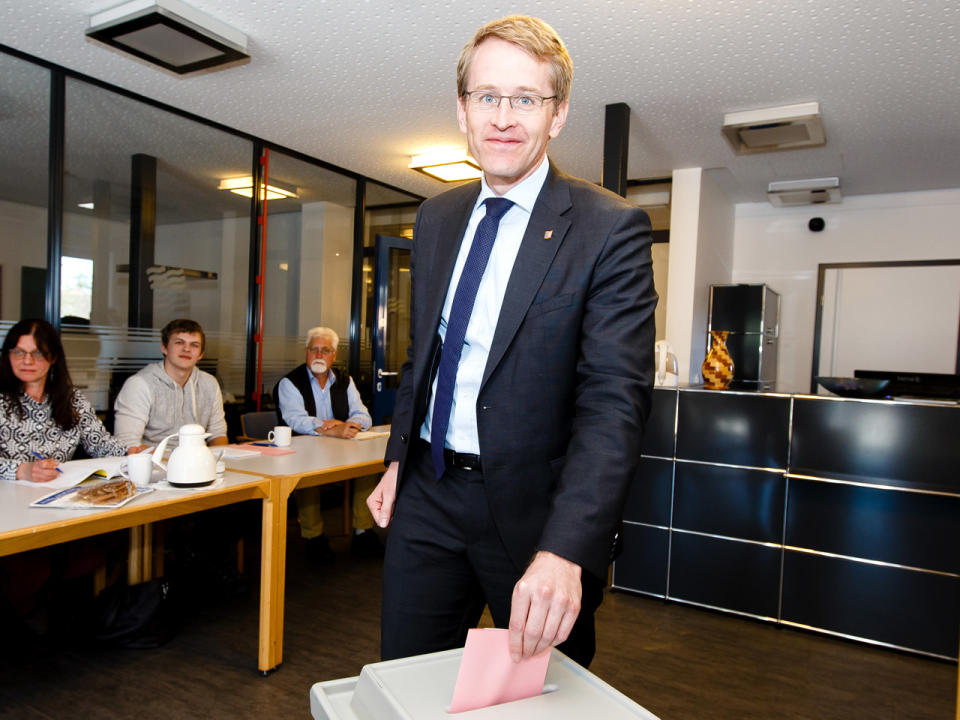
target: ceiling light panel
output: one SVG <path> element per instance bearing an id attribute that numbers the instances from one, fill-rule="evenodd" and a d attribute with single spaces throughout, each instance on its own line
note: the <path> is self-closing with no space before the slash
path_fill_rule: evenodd
<path id="1" fill-rule="evenodd" d="M 134 0 L 91 16 L 86 35 L 132 55 L 180 74 L 216 67 L 248 58 L 246 35 L 218 20 L 178 0 Z"/>

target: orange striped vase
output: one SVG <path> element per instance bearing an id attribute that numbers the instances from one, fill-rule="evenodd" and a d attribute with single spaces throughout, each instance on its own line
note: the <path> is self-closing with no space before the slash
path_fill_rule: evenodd
<path id="1" fill-rule="evenodd" d="M 705 388 L 722 390 L 727 388 L 733 379 L 734 371 L 734 364 L 725 343 L 729 331 L 710 331 L 711 337 L 711 347 L 701 367 L 702 375 Z"/>

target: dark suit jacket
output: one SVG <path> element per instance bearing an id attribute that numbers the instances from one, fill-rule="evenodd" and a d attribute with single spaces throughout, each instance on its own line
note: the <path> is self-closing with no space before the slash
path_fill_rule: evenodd
<path id="1" fill-rule="evenodd" d="M 591 183 L 561 174 L 552 166 L 535 205 L 511 273 L 479 393 L 477 409 L 478 437 L 489 504 L 499 531 L 517 567 L 523 570 L 536 550 L 549 550 L 604 579 L 627 488 L 637 472 L 643 431 L 651 403 L 656 295 L 653 286 L 649 220 L 643 211 Z M 438 350 L 438 324 L 459 247 L 479 190 L 479 180 L 426 200 L 418 211 L 411 262 L 412 295 L 411 342 L 403 368 L 385 460 L 400 462 L 398 496 L 401 503 L 407 448 L 418 437 L 430 397 L 431 376 Z"/>

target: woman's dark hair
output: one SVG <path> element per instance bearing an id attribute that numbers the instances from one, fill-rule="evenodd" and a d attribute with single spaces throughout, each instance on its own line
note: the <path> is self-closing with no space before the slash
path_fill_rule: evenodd
<path id="1" fill-rule="evenodd" d="M 22 384 L 13 372 L 10 360 L 10 351 L 16 346 L 22 336 L 31 335 L 35 340 L 37 347 L 50 364 L 45 383 L 45 391 L 50 400 L 52 418 L 64 431 L 74 427 L 79 420 L 72 403 L 73 387 L 67 366 L 62 344 L 58 333 L 48 322 L 38 319 L 25 319 L 15 324 L 7 334 L 2 346 L 2 357 L 0 357 L 0 391 L 11 405 L 16 408 L 21 418 L 25 416 L 21 398 Z"/>

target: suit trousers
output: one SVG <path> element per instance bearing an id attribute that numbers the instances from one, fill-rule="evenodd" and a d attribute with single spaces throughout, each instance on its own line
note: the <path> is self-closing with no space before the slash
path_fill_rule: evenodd
<path id="1" fill-rule="evenodd" d="M 496 627 L 508 628 L 513 587 L 526 569 L 517 567 L 509 557 L 488 507 L 482 472 L 449 468 L 436 480 L 428 442 L 416 440 L 408 455 L 407 470 L 396 501 L 384 561 L 381 656 L 385 660 L 462 647 L 469 629 L 476 626 L 487 604 Z M 587 668 L 595 652 L 594 615 L 602 600 L 603 582 L 583 572 L 581 612 L 568 639 L 557 648 Z"/>

